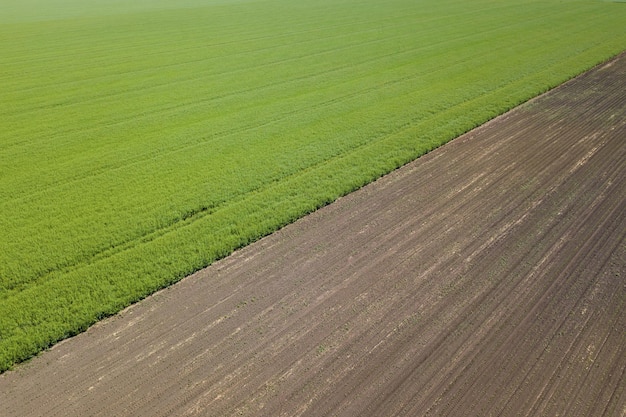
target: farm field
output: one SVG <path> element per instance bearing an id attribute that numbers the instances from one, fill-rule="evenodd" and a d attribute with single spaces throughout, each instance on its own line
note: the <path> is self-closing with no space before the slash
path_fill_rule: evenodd
<path id="1" fill-rule="evenodd" d="M 622 416 L 626 410 L 626 145 L 626 53 L 614 60 L 492 121 L 367 186 L 253 244 L 58 345 L 14 371 L 0 375 L 0 401 L 4 415 L 82 416 L 87 415 L 332 416 Z"/>
<path id="2" fill-rule="evenodd" d="M 4 0 L 0 5 L 0 342 L 0 372 L 129 305 L 433 149 L 464 132 L 622 51 L 626 45 L 624 4 L 600 1 L 454 1 L 372 0 L 152 1 Z"/>

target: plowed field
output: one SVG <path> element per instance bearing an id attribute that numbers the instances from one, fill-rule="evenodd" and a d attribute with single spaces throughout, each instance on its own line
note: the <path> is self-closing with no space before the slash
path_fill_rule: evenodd
<path id="1" fill-rule="evenodd" d="M 128 309 L 0 377 L 0 414 L 10 416 L 236 415 L 273 416 L 479 416 L 624 416 L 626 405 L 626 54 L 512 111 L 350 195 Z"/>

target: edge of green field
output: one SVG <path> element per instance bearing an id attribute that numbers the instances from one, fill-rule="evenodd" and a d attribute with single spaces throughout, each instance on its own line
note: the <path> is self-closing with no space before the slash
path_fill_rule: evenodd
<path id="1" fill-rule="evenodd" d="M 0 55 L 8 58 L 0 64 L 0 82 L 13 88 L 0 93 L 0 105 L 6 112 L 0 119 L 0 194 L 4 199 L 0 251 L 5 254 L 0 275 L 0 373 L 100 320 L 386 174 L 487 121 L 620 53 L 626 46 L 626 36 L 621 28 L 626 12 L 601 1 L 538 1 L 415 2 L 402 0 L 381 2 L 189 1 L 176 10 L 159 1 L 107 8 L 104 1 L 93 2 L 91 10 L 83 10 L 76 1 L 56 0 L 54 11 L 29 11 L 17 2 L 7 2 L 0 23 Z M 171 146 L 169 162 L 156 162 L 145 172 L 141 161 L 160 158 L 143 148 L 124 167 L 114 166 L 117 156 L 97 167 L 80 159 L 81 140 L 104 141 L 108 136 L 95 134 L 111 118 L 122 121 L 125 112 L 143 117 L 140 90 L 135 97 L 126 84 L 114 92 L 91 58 L 81 63 L 99 87 L 86 86 L 90 105 L 100 100 L 101 114 L 81 114 L 69 92 L 77 82 L 63 78 L 62 60 L 93 51 L 81 43 L 58 45 L 59 51 L 28 49 L 44 33 L 73 39 L 90 33 L 94 46 L 109 53 L 111 38 L 98 38 L 106 26 L 120 24 L 113 16 L 123 16 L 127 36 L 138 36 L 145 64 L 122 69 L 140 83 L 147 77 L 178 77 L 176 61 L 153 73 L 149 54 L 151 45 L 175 42 L 155 35 L 153 24 L 201 23 L 188 16 L 219 16 L 221 24 L 211 36 L 221 42 L 224 61 L 203 69 L 219 71 L 220 65 L 234 66 L 227 74 L 214 73 L 232 83 L 236 92 L 217 82 L 213 89 L 225 88 L 216 98 L 180 109 L 160 110 L 152 125 L 132 126 L 132 139 L 121 129 L 120 142 L 93 152 L 96 156 L 142 144 L 142 134 L 149 143 L 172 120 L 188 117 L 193 129 L 181 126 L 191 139 L 187 147 L 164 140 L 149 146 Z M 249 81 L 259 72 L 247 71 L 261 60 L 282 65 L 273 72 L 307 57 L 307 48 L 322 61 L 318 69 L 314 58 L 304 67 L 289 67 L 288 80 L 263 85 L 270 73 Z M 223 167 L 235 167 L 220 183 L 209 178 L 187 195 L 176 188 L 176 183 L 194 185 L 194 171 L 209 177 L 218 171 L 202 171 L 208 158 L 224 158 Z M 89 194 L 89 187 L 113 187 L 106 199 L 120 208 L 120 224 L 103 227 L 102 192 Z M 174 86 L 144 106 L 161 107 L 169 95 L 184 101 L 198 91 L 191 88 L 179 97 Z M 210 137 L 202 116 L 223 124 L 226 133 L 201 141 L 193 141 L 200 136 Z M 124 180 L 140 184 L 115 194 L 116 171 L 124 169 Z M 159 49 L 159 54 L 176 53 L 195 42 L 181 35 L 174 49 Z M 174 153 L 189 150 L 190 167 L 178 170 Z M 144 194 L 148 215 L 131 214 Z M 353 28 L 368 37 L 367 45 L 348 27 L 354 19 L 364 24 Z M 282 12 L 278 30 L 264 27 Z M 283 32 L 291 23 L 302 29 L 290 37 Z M 265 38 L 284 41 L 285 55 Z M 208 107 L 237 93 L 241 100 Z M 312 110 L 290 113 L 292 107 L 310 104 Z M 110 184 L 91 179 L 112 172 Z M 50 148 L 36 161 L 32 149 Z M 244 52 L 235 49 L 254 41 L 254 47 Z M 150 184 L 165 191 L 151 197 Z M 94 203 L 71 205 L 83 196 Z M 249 121 L 258 114 L 276 119 Z M 317 84 L 300 84 L 317 76 Z M 169 28 L 168 36 L 176 38 L 178 32 Z M 241 131 L 232 123 L 241 117 Z M 117 93 L 124 101 L 108 100 Z M 75 166 L 84 166 L 84 172 L 73 172 Z M 289 48 L 299 42 L 304 50 Z M 105 131 L 116 132 L 114 122 Z M 350 95 L 363 90 L 353 102 Z"/>

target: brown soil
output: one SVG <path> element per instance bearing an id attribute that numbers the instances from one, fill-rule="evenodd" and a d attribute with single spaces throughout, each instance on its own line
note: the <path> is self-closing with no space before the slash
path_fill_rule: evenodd
<path id="1" fill-rule="evenodd" d="M 456 140 L 401 169 L 101 323 L 0 377 L 0 414 L 8 416 L 140 416 L 200 415 L 215 416 L 519 416 L 625 416 L 626 406 L 626 59 L 625 54 Z"/>

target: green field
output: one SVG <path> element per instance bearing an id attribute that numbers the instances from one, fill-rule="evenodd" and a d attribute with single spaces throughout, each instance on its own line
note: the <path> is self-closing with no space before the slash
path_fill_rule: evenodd
<path id="1" fill-rule="evenodd" d="M 626 5 L 604 1 L 461 0 L 139 0 L 1 0 L 0 5 L 0 353 L 0 372 L 108 315 L 402 165 L 462 133 L 626 49 Z"/>

